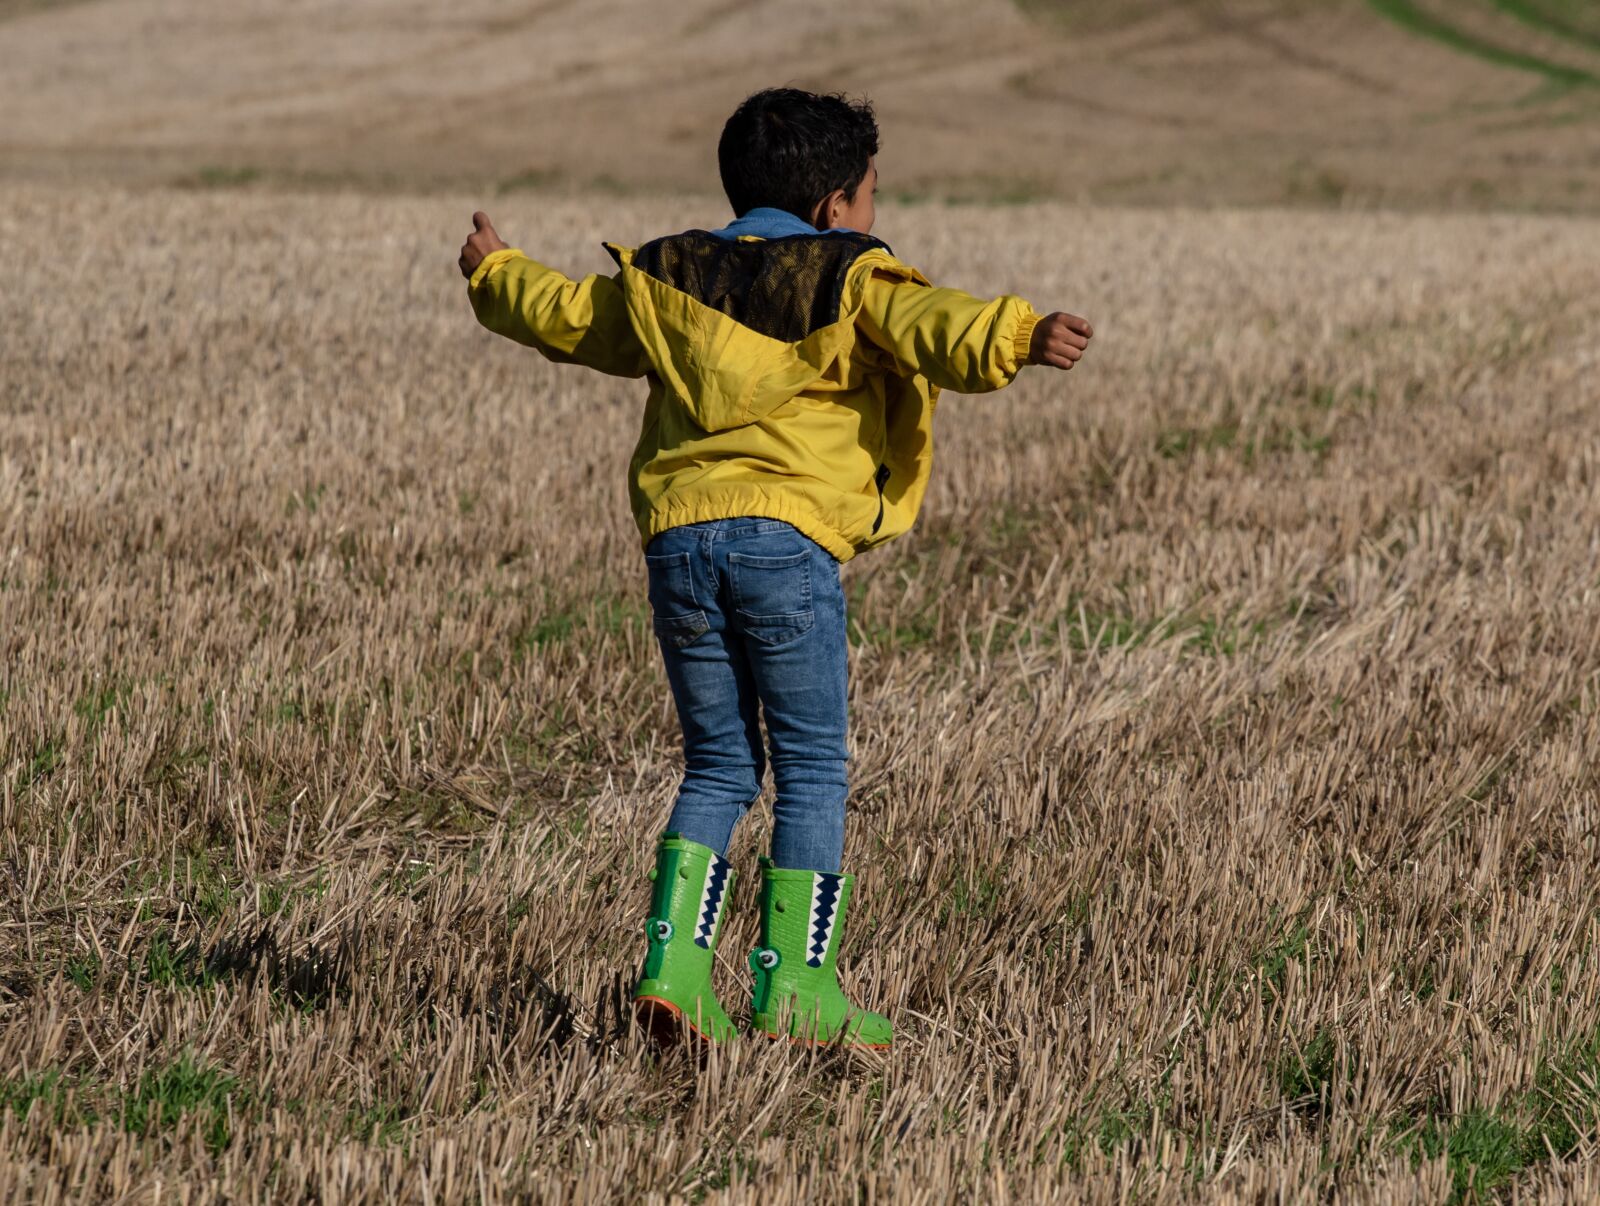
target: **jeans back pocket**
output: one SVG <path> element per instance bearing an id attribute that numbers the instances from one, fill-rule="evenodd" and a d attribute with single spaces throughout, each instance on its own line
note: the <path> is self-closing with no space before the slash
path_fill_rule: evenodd
<path id="1" fill-rule="evenodd" d="M 690 552 L 646 555 L 649 597 L 654 630 L 662 641 L 681 649 L 709 631 L 710 624 L 694 593 Z"/>
<path id="2" fill-rule="evenodd" d="M 770 556 L 736 553 L 728 554 L 730 581 L 738 626 L 745 634 L 764 645 L 776 647 L 801 638 L 813 625 L 811 551 L 804 550 L 790 555 Z"/>

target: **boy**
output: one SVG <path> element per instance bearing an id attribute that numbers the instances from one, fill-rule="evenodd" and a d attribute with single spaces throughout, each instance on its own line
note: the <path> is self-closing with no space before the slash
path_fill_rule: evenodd
<path id="1" fill-rule="evenodd" d="M 630 500 L 643 540 L 653 621 L 683 731 L 686 769 L 671 817 L 658 845 L 644 972 L 635 992 L 636 1014 L 657 1039 L 724 1040 L 734 1029 L 713 992 L 709 974 L 734 873 L 724 857 L 735 824 L 758 796 L 766 762 L 758 717 L 764 715 L 776 788 L 771 857 L 761 859 L 761 945 L 753 954 L 753 1029 L 772 1037 L 882 1048 L 892 1040 L 888 1019 L 853 1007 L 838 987 L 835 963 L 854 878 L 840 873 L 846 793 L 847 643 L 840 563 L 912 526 L 929 477 L 933 409 L 940 389 L 977 393 L 1006 386 L 1025 363 L 1071 369 L 1093 334 L 1087 321 L 1060 312 L 1041 317 L 1019 296 L 988 301 L 932 285 L 872 236 L 878 130 L 868 102 L 777 88 L 750 96 L 726 123 L 719 145 L 720 176 L 737 220 L 716 231 L 689 230 L 630 249 L 606 243 L 621 271 L 576 282 L 506 246 L 480 212 L 459 260 L 479 322 L 556 360 L 650 382 L 640 437 L 630 465 Z"/>

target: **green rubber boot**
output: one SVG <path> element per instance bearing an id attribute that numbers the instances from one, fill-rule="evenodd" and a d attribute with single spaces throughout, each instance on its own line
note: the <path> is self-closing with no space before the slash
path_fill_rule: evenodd
<path id="1" fill-rule="evenodd" d="M 755 980 L 752 1027 L 775 1038 L 789 1037 L 793 1041 L 887 1048 L 892 1040 L 892 1026 L 885 1016 L 853 1007 L 839 987 L 836 966 L 845 915 L 854 882 L 854 876 L 776 868 L 768 858 L 761 858 L 761 944 L 749 957 Z"/>
<path id="2" fill-rule="evenodd" d="M 669 833 L 662 837 L 650 878 L 654 882 L 650 917 L 646 924 L 648 949 L 642 976 L 634 992 L 635 1016 L 658 1042 L 672 1045 L 687 1036 L 699 1041 L 721 1041 L 733 1035 L 732 1024 L 715 996 L 711 981 L 714 954 L 727 899 L 736 876 L 727 861 L 710 848 Z"/>

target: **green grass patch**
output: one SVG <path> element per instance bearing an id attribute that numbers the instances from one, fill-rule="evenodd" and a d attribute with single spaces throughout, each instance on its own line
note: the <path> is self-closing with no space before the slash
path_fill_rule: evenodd
<path id="1" fill-rule="evenodd" d="M 114 681 L 91 690 L 74 702 L 73 707 L 74 714 L 84 721 L 88 734 L 93 735 L 99 731 L 113 711 L 125 708 L 131 696 L 131 689 L 125 684 Z"/>
<path id="2" fill-rule="evenodd" d="M 1040 522 L 1040 515 L 1037 510 L 1019 506 L 1010 502 L 1002 502 L 989 513 L 984 525 L 984 538 L 988 544 L 1004 549 L 1019 549 L 1031 546 L 1035 540 Z"/>
<path id="3" fill-rule="evenodd" d="M 153 987 L 172 989 L 210 989 L 220 979 L 210 968 L 197 944 L 179 944 L 170 932 L 160 931 L 153 936 L 145 950 L 141 971 L 143 979 Z"/>
<path id="4" fill-rule="evenodd" d="M 692 1187 L 689 1200 L 693 1202 L 703 1201 L 708 1194 L 723 1191 L 737 1186 L 754 1184 L 759 1178 L 762 1166 L 754 1158 L 738 1152 L 734 1152 L 692 1167 L 686 1171 L 686 1185 Z"/>
<path id="5" fill-rule="evenodd" d="M 1095 1149 L 1108 1158 L 1120 1148 L 1138 1142 L 1150 1129 L 1153 1123 L 1171 1102 L 1130 1097 L 1114 1105 L 1101 1105 L 1063 1124 L 1060 1130 L 1062 1155 L 1061 1162 L 1074 1171 L 1081 1171 L 1086 1157 Z M 1041 1141 L 1036 1150 L 1036 1163 L 1043 1156 L 1047 1141 Z"/>
<path id="6" fill-rule="evenodd" d="M 933 613 L 921 611 L 881 618 L 861 608 L 865 614 L 857 613 L 857 604 L 852 604 L 849 628 L 849 640 L 852 645 L 910 649 L 934 643 L 938 637 L 937 620 Z M 864 594 L 864 584 L 858 584 L 851 592 L 859 597 Z"/>
<path id="7" fill-rule="evenodd" d="M 300 698 L 284 696 L 274 705 L 271 712 L 271 718 L 274 724 L 280 726 L 299 725 L 306 721 L 306 712 L 303 702 Z"/>
<path id="8" fill-rule="evenodd" d="M 1061 627 L 1067 646 L 1078 651 L 1085 651 L 1118 648 L 1131 649 L 1164 637 L 1169 621 L 1165 619 L 1149 620 L 1123 614 L 1093 610 L 1079 604 L 1065 609 L 1060 613 Z"/>
<path id="9" fill-rule="evenodd" d="M 1219 423 L 1204 427 L 1177 427 L 1165 429 L 1157 434 L 1155 450 L 1158 455 L 1166 459 L 1174 459 L 1187 456 L 1198 451 L 1209 451 L 1232 448 L 1237 441 L 1239 429 L 1236 423 Z"/>
<path id="10" fill-rule="evenodd" d="M 97 982 L 101 969 L 100 961 L 97 956 L 87 954 L 68 960 L 63 966 L 63 973 L 72 984 L 82 992 L 89 992 Z"/>
<path id="11" fill-rule="evenodd" d="M 1414 957 L 1402 960 L 1394 969 L 1398 981 L 1420 1001 L 1426 1001 L 1438 992 L 1436 965 L 1430 957 Z"/>
<path id="12" fill-rule="evenodd" d="M 0 1078 L 0 1114 L 8 1112 L 20 1120 L 43 1110 L 59 1130 L 74 1130 L 106 1120 L 143 1139 L 156 1139 L 173 1131 L 185 1117 L 198 1120 L 205 1145 L 214 1154 L 230 1147 L 242 1127 L 272 1099 L 242 1078 L 222 1068 L 206 1064 L 187 1051 L 174 1060 L 146 1068 L 135 1083 L 119 1087 L 90 1076 L 71 1076 L 60 1069 Z M 385 1101 L 346 1107 L 292 1101 L 284 1103 L 289 1109 L 319 1118 L 331 1133 L 379 1148 L 405 1143 L 411 1114 L 401 1101 Z"/>
<path id="13" fill-rule="evenodd" d="M 1390 1144 L 1417 1162 L 1444 1157 L 1452 1174 L 1451 1203 L 1495 1197 L 1518 1173 L 1553 1159 L 1566 1159 L 1600 1135 L 1600 1033 L 1598 1029 L 1586 1039 L 1540 1061 L 1533 1089 L 1493 1108 L 1477 1107 L 1456 1115 L 1430 1111 L 1391 1124 Z"/>
<path id="14" fill-rule="evenodd" d="M 1280 1090 L 1291 1108 L 1310 1118 L 1319 1119 L 1325 1116 L 1331 1099 L 1333 1086 L 1342 1073 L 1346 1086 L 1353 1081 L 1357 1071 L 1356 1056 L 1349 1052 L 1343 1061 L 1338 1060 L 1338 1043 L 1332 1031 L 1324 1027 L 1316 1030 L 1306 1043 L 1285 1050 L 1278 1062 L 1277 1077 Z"/>
<path id="15" fill-rule="evenodd" d="M 1491 0 L 1495 7 L 1527 25 L 1543 32 L 1550 33 L 1587 48 L 1600 50 L 1600 6 L 1592 0 Z"/>
<path id="16" fill-rule="evenodd" d="M 292 879 L 286 879 L 263 885 L 259 889 L 259 911 L 265 916 L 275 916 L 287 911 L 299 900 L 320 900 L 328 892 L 329 882 L 325 870 L 319 869 L 314 878 L 306 882 L 297 882 Z"/>
<path id="17" fill-rule="evenodd" d="M 85 1125 L 95 1120 L 95 1113 L 80 1105 L 69 1081 L 58 1069 L 51 1069 L 35 1074 L 16 1077 L 0 1078 L 0 1112 L 8 1111 L 23 1121 L 35 1110 L 43 1110 L 51 1116 L 58 1127 Z"/>
<path id="18" fill-rule="evenodd" d="M 231 1144 L 233 1119 L 250 1105 L 252 1094 L 235 1076 L 197 1062 L 187 1053 L 171 1064 L 146 1070 L 132 1090 L 123 1095 L 120 1114 L 124 1130 L 147 1137 L 173 1128 L 184 1115 L 200 1114 L 206 1145 L 214 1154 Z"/>
<path id="19" fill-rule="evenodd" d="M 581 604 L 548 610 L 536 621 L 524 628 L 512 641 L 512 657 L 515 662 L 551 647 L 582 637 L 598 634 L 617 635 L 630 628 L 643 629 L 649 627 L 651 614 L 647 603 L 635 596 L 609 596 Z"/>
<path id="20" fill-rule="evenodd" d="M 215 189 L 238 188 L 258 182 L 264 176 L 261 168 L 250 165 L 204 165 L 192 173 L 181 177 L 175 183 L 178 187 L 193 189 Z"/>
<path id="21" fill-rule="evenodd" d="M 882 190 L 880 200 L 885 203 L 900 206 L 912 207 L 929 204 L 937 199 L 933 193 L 924 189 L 899 188 Z"/>
<path id="22" fill-rule="evenodd" d="M 1009 206 L 1029 204 L 1049 200 L 1055 195 L 1048 187 L 1032 180 L 995 178 L 982 182 L 971 191 L 959 191 L 945 198 L 945 204 L 949 206 L 975 205 L 996 206 Z"/>
<path id="23" fill-rule="evenodd" d="M 1195 964 L 1189 970 L 1189 982 L 1207 1024 L 1253 980 L 1258 980 L 1270 990 L 1268 997 L 1282 997 L 1290 965 L 1317 958 L 1312 943 L 1313 933 L 1308 922 L 1310 911 L 1309 906 L 1285 921 L 1281 908 L 1274 907 L 1269 918 L 1269 935 L 1266 941 L 1241 961 L 1205 968 Z"/>
<path id="24" fill-rule="evenodd" d="M 1277 990 L 1282 991 L 1290 964 L 1303 961 L 1311 947 L 1312 931 L 1308 923 L 1309 910 L 1303 910 L 1282 928 L 1277 937 L 1256 955 L 1252 965 L 1263 979 Z"/>
<path id="25" fill-rule="evenodd" d="M 497 191 L 502 194 L 547 189 L 559 184 L 562 178 L 561 174 L 558 170 L 529 167 L 500 180 L 497 185 Z"/>
<path id="26" fill-rule="evenodd" d="M 1313 433 L 1302 426 L 1275 426 L 1262 431 L 1245 432 L 1237 422 L 1224 421 L 1204 426 L 1181 426 L 1164 429 L 1156 435 L 1155 452 L 1164 459 L 1186 458 L 1201 453 L 1238 449 L 1246 466 L 1253 466 L 1263 455 L 1299 452 L 1309 454 L 1319 463 L 1327 457 L 1332 447 L 1331 435 Z"/>
<path id="27" fill-rule="evenodd" d="M 992 918 L 995 914 L 1000 902 L 1002 885 L 998 876 L 986 872 L 957 880 L 952 886 L 945 906 L 941 911 L 941 920 L 952 917 Z"/>
<path id="28" fill-rule="evenodd" d="M 897 190 L 887 190 L 885 195 L 888 200 L 899 204 L 916 205 L 937 202 L 947 207 L 980 206 L 1008 206 L 1029 204 L 1053 199 L 1057 194 L 1047 185 L 1034 179 L 999 175 L 974 175 L 949 179 L 938 186 L 929 188 L 903 187 Z"/>
<path id="29" fill-rule="evenodd" d="M 1184 638 L 1184 649 L 1208 656 L 1231 656 L 1266 635 L 1268 627 L 1265 621 L 1256 621 L 1243 626 L 1223 618 L 1206 616 L 1196 619 Z"/>
<path id="30" fill-rule="evenodd" d="M 58 737 L 44 739 L 35 747 L 22 771 L 18 784 L 18 788 L 25 788 L 41 782 L 61 766 L 64 761 L 64 740 Z"/>
<path id="31" fill-rule="evenodd" d="M 1474 1110 L 1449 1120 L 1429 1119 L 1399 1145 L 1410 1152 L 1417 1161 L 1445 1156 L 1452 1175 L 1451 1203 L 1465 1201 L 1469 1195 L 1480 1198 L 1491 1193 L 1518 1171 L 1543 1157 L 1543 1153 L 1530 1150 L 1528 1146 L 1531 1134 L 1487 1110 Z"/>
<path id="32" fill-rule="evenodd" d="M 0 0 L 0 22 L 34 13 L 73 6 L 86 2 L 86 0 Z"/>
<path id="33" fill-rule="evenodd" d="M 1378 13 L 1411 32 L 1431 39 L 1460 52 L 1497 65 L 1538 74 L 1554 83 L 1569 87 L 1600 85 L 1600 77 L 1581 69 L 1551 62 L 1542 58 L 1487 41 L 1453 25 L 1410 0 L 1368 0 Z"/>
<path id="34" fill-rule="evenodd" d="M 291 516 L 299 512 L 315 515 L 327 491 L 326 484 L 315 484 L 302 491 L 292 491 L 285 503 L 285 514 Z"/>
<path id="35" fill-rule="evenodd" d="M 132 1087 L 118 1092 L 91 1080 L 72 1080 L 56 1068 L 29 1076 L 0 1079 L 0 1109 L 26 1119 L 35 1109 L 48 1111 L 58 1127 L 84 1127 L 104 1118 L 115 1118 L 126 1131 L 146 1138 L 171 1130 L 185 1115 L 200 1114 L 207 1147 L 217 1153 L 232 1141 L 232 1121 L 249 1108 L 255 1097 L 239 1079 L 220 1070 L 200 1064 L 188 1053 L 171 1063 L 147 1069 Z"/>
<path id="36" fill-rule="evenodd" d="M 512 729 L 502 739 L 506 756 L 513 764 L 542 770 L 550 768 L 561 760 L 563 741 L 568 731 L 565 705 L 558 701 L 552 705 L 552 714 L 546 716 L 538 729 L 530 732 L 520 727 Z"/>
<path id="37" fill-rule="evenodd" d="M 1131 649 L 1144 645 L 1177 640 L 1185 652 L 1205 656 L 1233 656 L 1267 635 L 1278 621 L 1259 620 L 1247 621 L 1229 614 L 1181 613 L 1153 619 L 1091 609 L 1079 603 L 1069 605 L 1059 613 L 1057 625 L 1069 647 L 1081 651 L 1118 648 Z"/>
<path id="38" fill-rule="evenodd" d="M 378 1147 L 394 1146 L 405 1141 L 405 1128 L 408 1116 L 402 1105 L 396 1102 L 383 1102 L 350 1110 L 345 1117 L 346 1132 L 357 1140 Z"/>
<path id="39" fill-rule="evenodd" d="M 146 787 L 176 789 L 192 784 L 197 777 L 202 774 L 211 761 L 211 750 L 202 744 L 167 749 L 152 758 L 142 778 Z"/>
<path id="40" fill-rule="evenodd" d="M 1338 206 L 1351 191 L 1352 185 L 1347 177 L 1328 167 L 1315 167 L 1300 160 L 1290 171 L 1286 188 L 1287 194 L 1291 200 L 1307 202 L 1327 206 Z"/>

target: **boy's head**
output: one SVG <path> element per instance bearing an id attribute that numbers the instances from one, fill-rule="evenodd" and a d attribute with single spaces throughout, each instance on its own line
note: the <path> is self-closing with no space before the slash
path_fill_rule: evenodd
<path id="1" fill-rule="evenodd" d="M 758 207 L 783 208 L 821 229 L 843 227 L 867 234 L 876 218 L 873 197 L 877 176 L 873 159 L 878 149 L 878 129 L 869 101 L 850 101 L 840 94 L 821 95 L 791 88 L 761 90 L 746 99 L 726 122 L 717 148 L 721 178 L 736 217 Z"/>

